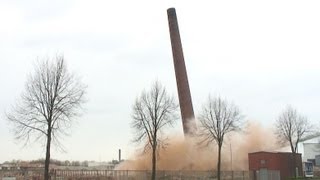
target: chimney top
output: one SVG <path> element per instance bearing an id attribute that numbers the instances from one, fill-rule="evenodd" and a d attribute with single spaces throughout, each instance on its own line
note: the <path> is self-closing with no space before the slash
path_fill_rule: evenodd
<path id="1" fill-rule="evenodd" d="M 175 15 L 176 13 L 175 8 L 171 7 L 173 8 L 168 8 L 167 11 L 168 15 L 169 14 Z"/>

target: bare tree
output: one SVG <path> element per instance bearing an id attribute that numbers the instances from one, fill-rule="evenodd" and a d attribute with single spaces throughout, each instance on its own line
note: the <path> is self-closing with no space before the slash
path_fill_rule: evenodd
<path id="1" fill-rule="evenodd" d="M 297 112 L 297 110 L 290 106 L 287 106 L 280 114 L 276 121 L 275 128 L 276 126 L 275 132 L 277 136 L 278 142 L 282 145 L 284 145 L 289 144 L 291 149 L 292 155 L 291 159 L 293 165 L 291 170 L 292 176 L 293 174 L 295 177 L 299 176 L 296 174 L 296 153 L 298 153 L 298 143 L 302 141 L 303 137 L 304 138 L 312 132 L 312 126 L 308 121 L 308 120 L 305 116 L 301 115 Z"/>
<path id="2" fill-rule="evenodd" d="M 173 124 L 177 118 L 176 112 L 178 107 L 173 97 L 169 96 L 165 89 L 159 82 L 155 82 L 151 89 L 147 92 L 144 91 L 136 100 L 133 106 L 133 112 L 132 117 L 133 121 L 132 123 L 132 127 L 135 131 L 135 137 L 134 141 L 140 143 L 145 143 L 144 148 L 145 152 L 151 149 L 152 151 L 152 180 L 155 180 L 156 176 L 156 168 L 157 152 L 165 143 L 161 136 L 162 129 L 167 126 L 173 125 Z"/>
<path id="3" fill-rule="evenodd" d="M 25 90 L 20 99 L 7 115 L 7 119 L 12 123 L 15 136 L 16 139 L 25 141 L 26 145 L 32 138 L 36 141 L 45 140 L 46 148 L 45 167 L 44 174 L 45 180 L 49 179 L 50 150 L 52 141 L 59 144 L 59 137 L 62 136 L 67 135 L 67 129 L 71 126 L 72 120 L 74 117 L 79 115 L 79 111 L 84 101 L 84 97 L 86 86 L 80 82 L 78 78 L 68 72 L 64 60 L 64 56 L 56 56 L 52 63 L 49 59 L 36 63 L 35 72 L 29 75 L 29 78 L 26 84 Z"/>
<path id="4" fill-rule="evenodd" d="M 297 153 L 298 151 L 298 143 L 305 137 L 310 134 L 312 127 L 305 116 L 300 115 L 297 111 L 297 110 L 290 106 L 287 106 L 285 110 L 282 112 L 280 114 L 276 121 L 276 132 L 277 138 L 280 144 L 284 145 L 289 144 L 291 149 L 292 154 L 293 153 Z"/>
<path id="5" fill-rule="evenodd" d="M 217 174 L 218 180 L 222 179 L 221 178 L 221 154 L 223 142 L 226 134 L 236 131 L 240 131 L 242 126 L 242 116 L 240 112 L 238 107 L 233 104 L 228 102 L 220 97 L 216 97 L 212 98 L 209 96 L 207 103 L 203 107 L 199 117 L 200 125 L 198 134 L 200 138 L 200 144 L 211 145 L 209 144 L 214 143 L 218 145 L 218 155 L 217 170 Z"/>

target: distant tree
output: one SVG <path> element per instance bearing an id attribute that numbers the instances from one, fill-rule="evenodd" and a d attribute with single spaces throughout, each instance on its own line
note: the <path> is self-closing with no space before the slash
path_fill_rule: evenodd
<path id="1" fill-rule="evenodd" d="M 283 145 L 289 144 L 291 149 L 292 154 L 293 153 L 297 153 L 298 151 L 298 143 L 305 137 L 311 133 L 312 125 L 311 125 L 306 117 L 298 113 L 297 110 L 290 106 L 287 106 L 285 110 L 281 112 L 276 121 L 275 128 L 276 126 L 276 132 L 278 142 Z"/>
<path id="2" fill-rule="evenodd" d="M 86 167 L 88 167 L 88 161 L 83 161 L 82 163 L 81 161 L 81 166 Z"/>
<path id="3" fill-rule="evenodd" d="M 156 176 L 156 168 L 157 152 L 161 146 L 163 148 L 164 142 L 161 137 L 161 133 L 164 128 L 169 125 L 173 125 L 174 122 L 177 118 L 176 112 L 178 107 L 173 97 L 169 96 L 166 90 L 159 82 L 155 82 L 149 91 L 147 92 L 144 91 L 136 100 L 133 106 L 132 120 L 132 127 L 135 131 L 135 137 L 134 141 L 140 143 L 145 143 L 144 150 L 145 152 L 151 149 L 152 151 L 152 180 L 155 180 Z"/>
<path id="4" fill-rule="evenodd" d="M 55 142 L 59 145 L 59 137 L 67 134 L 66 129 L 71 126 L 72 119 L 79 114 L 79 110 L 84 101 L 84 97 L 86 86 L 80 82 L 78 78 L 68 72 L 65 63 L 63 56 L 56 56 L 52 62 L 48 59 L 45 60 L 36 64 L 34 73 L 30 75 L 25 87 L 25 91 L 22 95 L 20 100 L 7 115 L 7 119 L 12 123 L 16 139 L 22 140 L 28 143 L 30 139 L 34 138 L 35 141 L 39 141 L 42 137 L 44 141 L 45 139 L 46 149 L 44 179 L 49 180 L 49 174 L 50 154 L 51 142 Z"/>
<path id="5" fill-rule="evenodd" d="M 207 103 L 203 107 L 199 117 L 200 125 L 199 129 L 198 134 L 200 138 L 200 144 L 210 145 L 210 144 L 214 143 L 218 145 L 218 153 L 217 172 L 217 176 L 218 180 L 222 179 L 221 178 L 221 154 L 223 142 L 226 135 L 231 132 L 240 131 L 243 124 L 242 120 L 243 118 L 238 107 L 233 104 L 228 102 L 220 97 L 216 97 L 212 98 L 209 96 Z"/>
<path id="6" fill-rule="evenodd" d="M 80 166 L 81 165 L 79 161 L 72 161 L 71 164 L 73 166 Z"/>
<path id="7" fill-rule="evenodd" d="M 31 160 L 30 163 L 33 164 L 44 164 L 45 160 L 46 159 L 38 159 L 36 160 Z"/>
<path id="8" fill-rule="evenodd" d="M 71 164 L 69 160 L 65 160 L 64 162 L 64 166 L 70 166 Z"/>

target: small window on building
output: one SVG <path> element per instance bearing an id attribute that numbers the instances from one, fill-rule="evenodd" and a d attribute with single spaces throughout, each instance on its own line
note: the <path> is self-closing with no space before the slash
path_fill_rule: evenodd
<path id="1" fill-rule="evenodd" d="M 267 164 L 266 163 L 266 161 L 264 160 L 260 160 L 260 164 L 263 165 Z"/>

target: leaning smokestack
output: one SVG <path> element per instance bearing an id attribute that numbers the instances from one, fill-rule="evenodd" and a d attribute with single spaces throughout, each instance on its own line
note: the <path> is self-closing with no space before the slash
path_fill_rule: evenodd
<path id="1" fill-rule="evenodd" d="M 187 135 L 193 135 L 196 129 L 196 125 L 194 117 L 194 113 L 193 109 L 191 96 L 189 86 L 187 74 L 183 53 L 181 41 L 180 37 L 178 23 L 175 8 L 170 8 L 167 10 L 169 26 L 171 42 L 173 56 L 175 71 L 177 85 L 179 100 L 182 119 L 184 134 Z"/>

